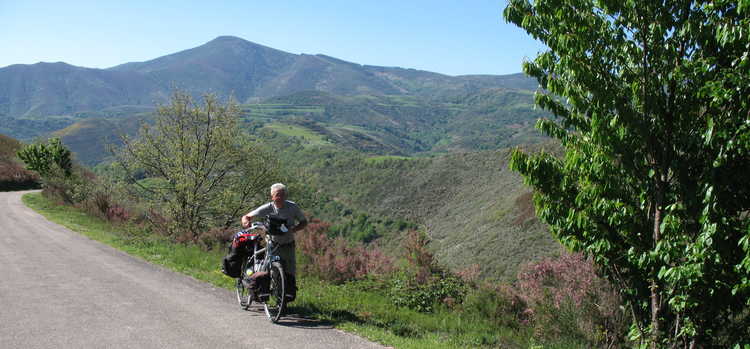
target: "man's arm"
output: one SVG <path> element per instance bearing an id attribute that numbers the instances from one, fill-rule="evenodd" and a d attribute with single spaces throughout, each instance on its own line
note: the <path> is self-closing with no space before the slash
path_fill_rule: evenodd
<path id="1" fill-rule="evenodd" d="M 248 228 L 250 225 L 254 216 L 252 215 L 252 211 L 241 217 L 241 221 L 242 225 L 244 228 Z"/>
<path id="2" fill-rule="evenodd" d="M 307 226 L 308 222 L 304 214 L 301 209 L 297 206 L 295 205 L 296 208 L 295 217 L 298 222 L 298 224 L 294 226 L 291 230 L 292 232 L 296 232 L 301 230 L 305 228 Z"/>
<path id="3" fill-rule="evenodd" d="M 251 224 L 254 218 L 259 217 L 263 217 L 269 213 L 270 209 L 269 209 L 271 203 L 263 205 L 259 207 L 242 216 L 241 221 L 243 227 L 248 228 Z"/>
<path id="4" fill-rule="evenodd" d="M 298 224 L 291 229 L 292 232 L 296 232 L 301 230 L 305 228 L 306 227 L 308 223 L 306 219 L 301 221 Z"/>

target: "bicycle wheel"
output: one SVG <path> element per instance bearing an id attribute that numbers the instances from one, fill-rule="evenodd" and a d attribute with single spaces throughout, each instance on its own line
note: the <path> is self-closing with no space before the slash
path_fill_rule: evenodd
<path id="1" fill-rule="evenodd" d="M 254 261 L 254 257 L 251 256 L 243 262 L 241 270 L 242 272 L 239 278 L 236 279 L 236 293 L 238 302 L 241 307 L 246 310 L 249 308 L 252 302 L 252 298 L 250 290 L 246 287 L 244 281 L 248 280 L 250 275 L 255 271 L 254 268 L 255 264 Z M 248 270 L 251 272 L 248 275 Z"/>
<path id="2" fill-rule="evenodd" d="M 283 269 L 280 262 L 273 262 L 270 268 L 270 278 L 271 276 L 269 292 L 270 291 L 268 299 L 264 304 L 265 311 L 270 321 L 274 323 L 278 321 L 284 310 L 285 304 L 285 283 Z"/>

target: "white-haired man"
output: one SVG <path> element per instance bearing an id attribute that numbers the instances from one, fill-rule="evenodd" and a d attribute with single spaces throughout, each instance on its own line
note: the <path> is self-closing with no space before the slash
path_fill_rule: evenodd
<path id="1" fill-rule="evenodd" d="M 271 202 L 263 205 L 241 217 L 242 226 L 248 228 L 255 217 L 263 217 L 273 214 L 281 218 L 286 220 L 286 227 L 290 227 L 288 232 L 281 235 L 269 236 L 279 247 L 278 253 L 282 260 L 284 266 L 287 282 L 287 296 L 288 301 L 292 301 L 296 296 L 296 268 L 295 245 L 294 233 L 303 229 L 307 224 L 307 220 L 303 213 L 297 204 L 291 201 L 287 200 L 288 192 L 287 187 L 281 183 L 276 183 L 271 186 Z"/>

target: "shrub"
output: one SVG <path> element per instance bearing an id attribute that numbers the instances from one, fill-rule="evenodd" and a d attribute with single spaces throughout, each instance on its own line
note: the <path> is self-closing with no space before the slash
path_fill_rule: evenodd
<path id="1" fill-rule="evenodd" d="M 457 276 L 466 283 L 471 285 L 475 285 L 478 280 L 481 273 L 481 268 L 479 264 L 473 264 L 469 266 L 456 272 Z"/>
<path id="2" fill-rule="evenodd" d="M 500 327 L 518 328 L 522 325 L 527 325 L 531 314 L 527 304 L 514 288 L 508 285 L 497 285 L 485 284 L 471 290 L 467 295 L 463 304 L 462 309 L 464 313 L 472 317 L 487 320 Z"/>
<path id="3" fill-rule="evenodd" d="M 408 268 L 414 279 L 418 284 L 426 283 L 432 275 L 440 272 L 433 255 L 427 248 L 429 240 L 425 233 L 414 230 L 407 233 L 402 243 L 405 253 L 405 257 L 408 263 Z"/>
<path id="4" fill-rule="evenodd" d="M 64 170 L 53 167 L 47 171 L 47 175 L 42 177 L 43 187 L 43 195 L 57 202 L 61 202 L 66 204 L 73 205 L 80 204 L 92 194 L 94 187 L 88 171 L 78 168 L 66 175 Z"/>
<path id="5" fill-rule="evenodd" d="M 390 295 L 395 305 L 405 307 L 422 312 L 432 312 L 438 304 L 442 304 L 450 308 L 462 303 L 466 294 L 468 287 L 458 278 L 451 275 L 443 275 L 439 277 L 431 277 L 425 282 L 418 282 L 408 273 L 402 272 L 395 274 L 391 281 Z"/>
<path id="6" fill-rule="evenodd" d="M 363 279 L 369 276 L 384 275 L 393 271 L 393 261 L 372 244 L 366 247 L 361 243 L 348 241 L 341 237 L 331 239 L 326 234 L 331 224 L 316 220 L 312 220 L 304 230 L 297 233 L 296 241 L 303 261 L 301 268 L 307 273 L 318 276 L 322 279 L 335 283 L 341 283 L 352 280 Z"/>
<path id="7" fill-rule="evenodd" d="M 34 173 L 24 169 L 22 166 L 14 161 L 0 157 L 0 191 L 7 190 L 32 189 L 39 187 L 39 176 Z"/>
<path id="8" fill-rule="evenodd" d="M 219 245 L 225 246 L 231 240 L 233 235 L 236 230 L 232 229 L 234 228 L 215 227 L 207 231 L 200 234 L 197 242 L 199 246 L 206 250 L 210 250 Z"/>
<path id="9" fill-rule="evenodd" d="M 60 176 L 60 171 L 66 177 L 71 175 L 73 167 L 70 150 L 64 146 L 59 138 L 50 138 L 47 143 L 38 143 L 25 146 L 17 152 L 17 156 L 25 163 L 28 169 L 39 173 L 41 177 L 56 176 Z"/>
<path id="10" fill-rule="evenodd" d="M 579 339 L 599 346 L 604 345 L 609 346 L 623 341 L 623 335 L 626 331 L 626 321 L 620 307 L 620 298 L 609 283 L 596 275 L 594 264 L 579 253 L 574 254 L 564 253 L 556 259 L 549 258 L 526 266 L 519 273 L 517 287 L 523 300 L 528 304 L 528 309 L 536 334 L 543 339 L 556 339 L 562 337 Z"/>

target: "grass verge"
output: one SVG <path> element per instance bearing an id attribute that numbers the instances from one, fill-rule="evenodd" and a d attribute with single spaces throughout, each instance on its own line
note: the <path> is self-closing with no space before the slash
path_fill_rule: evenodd
<path id="1" fill-rule="evenodd" d="M 300 293 L 290 312 L 313 318 L 388 346 L 400 348 L 452 348 L 485 347 L 520 348 L 529 347 L 531 334 L 525 329 L 498 328 L 484 319 L 473 317 L 469 314 L 442 309 L 432 313 L 421 313 L 394 305 L 383 290 L 383 283 L 370 280 L 334 285 L 313 278 L 300 276 Z M 223 288 L 233 289 L 234 280 L 223 275 L 219 269 L 221 259 L 225 252 L 225 248 L 216 248 L 210 251 L 203 250 L 196 246 L 175 243 L 164 237 L 147 234 L 130 225 L 117 225 L 89 215 L 74 207 L 58 205 L 37 193 L 23 195 L 24 203 L 50 220 L 88 237 L 119 249 L 150 262 L 155 263 Z"/>

